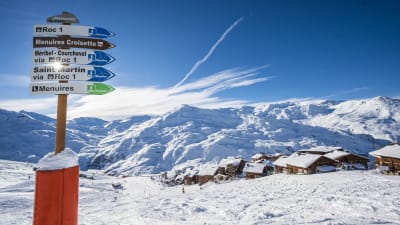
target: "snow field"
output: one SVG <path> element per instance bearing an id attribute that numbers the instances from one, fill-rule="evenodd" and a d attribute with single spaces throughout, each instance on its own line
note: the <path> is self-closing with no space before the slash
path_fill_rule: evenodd
<path id="1" fill-rule="evenodd" d="M 146 224 L 150 225 L 159 224 L 222 225 L 235 224 L 250 225 L 273 224 L 356 224 L 362 225 L 369 224 L 400 224 L 400 176 L 385 176 L 373 171 L 343 171 L 331 173 L 308 175 L 294 175 L 278 174 L 251 180 L 242 179 L 220 184 L 208 183 L 202 186 L 184 186 L 184 194 L 181 186 L 167 187 L 147 177 L 137 177 L 119 178 L 102 175 L 99 171 L 90 171 L 85 173 L 94 175 L 94 180 L 84 178 L 80 178 L 79 225 L 137 225 Z M 26 164 L 0 160 L 0 225 L 8 225 L 12 224 L 25 225 L 31 224 L 32 220 L 34 180 L 28 178 L 34 176 L 32 168 Z M 119 191 L 112 187 L 113 183 L 121 183 L 124 189 Z"/>

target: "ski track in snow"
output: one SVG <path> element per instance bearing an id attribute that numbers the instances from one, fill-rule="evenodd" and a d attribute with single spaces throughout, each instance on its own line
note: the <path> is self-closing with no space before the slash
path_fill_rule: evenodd
<path id="1" fill-rule="evenodd" d="M 332 173 L 308 175 L 295 175 L 277 174 L 262 178 L 251 180 L 241 179 L 219 184 L 209 183 L 202 186 L 184 186 L 185 193 L 182 193 L 182 186 L 167 187 L 147 177 L 138 177 L 118 178 L 103 175 L 94 171 L 94 180 L 80 178 L 79 225 L 108 225 L 173 224 L 224 225 L 237 224 L 250 225 L 273 224 L 357 224 L 361 225 L 370 224 L 400 224 L 400 176 L 385 176 L 373 171 L 343 171 Z M 25 163 L 0 160 L 0 225 L 8 225 L 12 224 L 27 225 L 32 223 L 32 219 L 34 188 L 34 173 L 31 166 Z M 123 186 L 125 190 L 114 190 L 111 185 L 119 181 Z"/>

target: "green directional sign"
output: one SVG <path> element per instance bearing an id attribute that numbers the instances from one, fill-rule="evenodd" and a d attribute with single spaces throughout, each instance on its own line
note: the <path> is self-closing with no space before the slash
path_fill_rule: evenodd
<path id="1" fill-rule="evenodd" d="M 116 89 L 112 87 L 102 83 L 95 83 L 87 85 L 87 92 L 88 94 L 101 95 L 111 92 L 115 90 Z"/>
<path id="2" fill-rule="evenodd" d="M 113 87 L 100 83 L 73 82 L 65 83 L 44 82 L 40 83 L 30 83 L 30 95 L 57 94 L 84 94 L 101 95 L 109 93 L 115 90 Z"/>

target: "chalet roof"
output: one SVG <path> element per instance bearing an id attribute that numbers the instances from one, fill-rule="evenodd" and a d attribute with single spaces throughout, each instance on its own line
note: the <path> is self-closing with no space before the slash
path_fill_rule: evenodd
<path id="1" fill-rule="evenodd" d="M 288 157 L 286 162 L 289 166 L 290 165 L 303 168 L 307 168 L 309 167 L 315 162 L 323 156 L 314 154 L 304 154 L 294 153 Z"/>
<path id="2" fill-rule="evenodd" d="M 219 165 L 220 167 L 224 167 L 228 165 L 239 166 L 241 161 L 243 160 L 241 158 L 229 157 L 227 158 L 225 158 L 220 161 Z"/>
<path id="3" fill-rule="evenodd" d="M 193 170 L 189 169 L 188 171 L 187 169 L 183 175 L 185 178 L 187 176 L 192 177 L 198 174 L 199 171 L 197 170 Z"/>
<path id="4" fill-rule="evenodd" d="M 349 152 L 338 150 L 336 150 L 334 151 L 323 155 L 326 157 L 331 159 L 336 160 L 342 157 L 346 156 L 351 155 L 367 159 L 368 161 L 368 158 L 366 157 L 354 154 L 353 154 Z"/>
<path id="5" fill-rule="evenodd" d="M 389 145 L 382 148 L 378 150 L 370 152 L 369 154 L 375 157 L 382 157 L 380 156 L 386 157 L 399 158 L 400 160 L 400 145 L 396 144 L 394 145 Z"/>
<path id="6" fill-rule="evenodd" d="M 287 167 L 287 161 L 286 163 L 288 156 L 282 156 L 280 157 L 275 161 L 274 160 L 273 165 L 283 167 Z"/>
<path id="7" fill-rule="evenodd" d="M 263 163 L 247 163 L 243 170 L 243 172 L 255 173 L 259 174 L 263 174 L 265 166 L 267 165 Z"/>
<path id="8" fill-rule="evenodd" d="M 209 175 L 214 176 L 216 173 L 218 169 L 218 165 L 214 164 L 204 164 L 199 167 L 199 170 L 198 175 L 200 176 L 204 176 Z"/>
<path id="9" fill-rule="evenodd" d="M 253 158 L 251 159 L 256 159 L 260 158 L 264 156 L 265 155 L 261 153 L 257 153 L 251 157 Z"/>
<path id="10" fill-rule="evenodd" d="M 339 151 L 335 150 L 335 151 L 325 154 L 324 155 L 325 157 L 335 160 L 344 156 L 352 155 L 351 154 L 351 153 L 343 151 Z"/>
<path id="11" fill-rule="evenodd" d="M 317 147 L 313 147 L 309 149 L 306 149 L 298 150 L 298 152 L 313 152 L 317 153 L 321 152 L 323 153 L 327 153 L 337 150 L 341 149 L 340 147 L 328 146 L 315 146 Z"/>

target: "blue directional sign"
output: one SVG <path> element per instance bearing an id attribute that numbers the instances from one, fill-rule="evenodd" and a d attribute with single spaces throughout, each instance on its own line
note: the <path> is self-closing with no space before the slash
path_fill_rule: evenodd
<path id="1" fill-rule="evenodd" d="M 32 67 L 31 74 L 31 82 L 36 83 L 36 82 L 55 81 L 86 81 L 101 82 L 105 81 L 114 77 L 115 75 L 114 73 L 108 70 L 101 67 L 94 66 L 78 65 L 36 65 Z"/>
<path id="2" fill-rule="evenodd" d="M 36 48 L 33 52 L 33 61 L 32 59 L 33 64 L 52 64 L 56 63 L 63 64 L 70 64 L 89 65 L 100 66 L 108 64 L 116 60 L 115 58 L 108 54 L 101 51 L 86 50 L 80 49 L 65 49 L 47 48 L 43 48 L 38 50 Z"/>
<path id="3" fill-rule="evenodd" d="M 115 35 L 114 33 L 103 28 L 99 27 L 86 26 L 64 25 L 57 25 L 48 24 L 44 25 L 35 25 L 34 28 L 34 36 L 53 36 L 62 35 L 77 36 L 86 37 L 101 38 L 105 38 L 110 37 Z"/>

